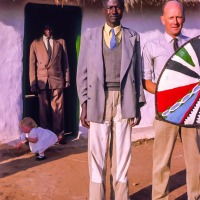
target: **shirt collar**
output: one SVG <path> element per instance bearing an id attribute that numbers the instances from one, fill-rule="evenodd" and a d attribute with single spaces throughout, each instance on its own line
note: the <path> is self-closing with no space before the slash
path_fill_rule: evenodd
<path id="1" fill-rule="evenodd" d="M 45 35 L 43 35 L 43 39 L 44 41 L 48 39 Z M 52 36 L 49 38 L 52 39 Z"/>
<path id="2" fill-rule="evenodd" d="M 112 28 L 109 26 L 107 25 L 109 24 L 105 23 L 104 29 L 107 34 L 109 35 L 110 33 Z M 121 25 L 114 27 L 114 30 L 116 36 L 121 30 Z"/>
<path id="3" fill-rule="evenodd" d="M 174 38 L 167 33 L 165 32 L 164 36 L 167 42 L 170 43 L 172 41 L 173 41 Z M 179 41 L 182 37 L 183 37 L 181 33 L 176 37 Z"/>

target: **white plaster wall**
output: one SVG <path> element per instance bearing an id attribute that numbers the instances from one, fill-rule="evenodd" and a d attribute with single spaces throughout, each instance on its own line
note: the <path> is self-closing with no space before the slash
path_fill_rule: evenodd
<path id="1" fill-rule="evenodd" d="M 0 67 L 0 137 L 0 143 L 8 142 L 17 139 L 19 136 L 19 130 L 18 125 L 22 115 L 22 67 L 23 46 L 24 24 L 24 11 L 25 1 L 11 1 L 7 4 L 6 0 L 2 0 L 0 3 Z M 135 30 L 141 35 L 141 44 L 142 48 L 146 41 L 154 38 L 164 30 L 159 20 L 160 12 L 160 8 L 152 8 L 150 9 L 145 9 L 130 11 L 129 13 L 125 13 L 122 22 L 122 24 Z M 133 131 L 137 133 L 133 138 L 138 139 L 152 137 L 153 133 L 154 133 L 151 127 L 153 122 L 154 114 L 154 102 L 153 95 L 146 93 L 147 105 L 142 110 L 142 120 L 139 126 Z M 197 6 L 188 9 L 186 13 L 187 16 L 185 26 L 183 33 L 192 37 L 200 34 L 200 27 L 199 14 L 200 8 Z M 92 8 L 84 8 L 83 10 L 82 33 L 88 28 L 101 25 L 105 22 L 104 16 L 100 9 Z M 80 126 L 80 132 L 86 134 L 87 130 Z M 40 3 L 49 2 L 48 0 L 44 1 L 41 0 Z M 35 0 L 25 2 L 39 2 Z"/>
<path id="2" fill-rule="evenodd" d="M 22 56 L 23 34 L 23 9 L 19 6 L 11 4 L 7 5 L 6 3 L 0 3 L 0 142 L 5 142 L 10 141 L 18 137 L 19 133 L 18 126 L 22 113 L 22 100 L 21 96 L 22 92 L 22 83 L 21 79 L 22 75 Z"/>

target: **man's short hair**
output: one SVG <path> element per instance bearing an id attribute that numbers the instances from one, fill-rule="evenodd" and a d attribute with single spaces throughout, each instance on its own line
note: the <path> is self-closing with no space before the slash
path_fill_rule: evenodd
<path id="1" fill-rule="evenodd" d="M 168 3 L 169 2 L 175 2 L 179 3 L 182 8 L 183 14 L 184 17 L 185 15 L 185 10 L 183 4 L 180 0 L 168 0 L 163 4 L 162 9 L 162 14 L 164 14 L 164 10 L 166 6 Z"/>
<path id="2" fill-rule="evenodd" d="M 44 24 L 43 28 L 43 32 L 44 31 L 48 29 L 53 31 L 53 26 L 51 24 L 47 23 L 48 24 Z"/>
<path id="3" fill-rule="evenodd" d="M 102 0 L 103 9 L 104 8 L 106 8 L 106 5 L 109 0 Z M 121 4 L 121 5 L 124 10 L 124 0 L 118 0 Z"/>

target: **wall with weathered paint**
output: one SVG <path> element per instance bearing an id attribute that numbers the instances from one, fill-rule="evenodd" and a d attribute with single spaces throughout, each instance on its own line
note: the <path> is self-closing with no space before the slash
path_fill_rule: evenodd
<path id="1" fill-rule="evenodd" d="M 0 100 L 0 142 L 10 141 L 19 136 L 19 130 L 18 125 L 22 115 L 22 61 L 22 56 L 23 48 L 22 50 L 23 42 L 23 8 L 21 5 L 1 3 L 0 1 L 0 64 Z"/>
<path id="2" fill-rule="evenodd" d="M 44 0 L 38 1 L 34 0 L 30 1 L 10 1 L 2 0 L 0 3 L 0 53 L 1 57 L 0 68 L 0 113 L 0 143 L 8 142 L 14 140 L 19 137 L 20 132 L 18 126 L 20 120 L 22 116 L 22 76 L 23 66 L 22 62 L 23 56 L 24 17 L 24 10 L 26 3 L 30 2 L 41 3 L 52 3 L 52 1 Z M 134 10 L 124 14 L 122 24 L 135 30 L 141 35 L 141 46 L 143 46 L 145 42 L 154 38 L 163 31 L 163 27 L 159 19 L 160 13 L 160 8 L 141 8 L 143 9 Z M 151 127 L 153 122 L 154 114 L 154 100 L 153 95 L 146 93 L 147 105 L 142 110 L 142 115 L 143 117 L 140 125 L 135 129 L 136 130 L 135 138 L 139 139 L 153 136 L 154 133 Z M 200 28 L 199 13 L 200 9 L 197 5 L 196 7 L 186 8 L 186 20 L 183 33 L 191 37 L 200 34 Z M 101 10 L 93 7 L 87 7 L 83 9 L 82 32 L 91 27 L 102 25 L 105 20 Z M 87 132 L 84 128 L 80 126 L 80 132 Z"/>

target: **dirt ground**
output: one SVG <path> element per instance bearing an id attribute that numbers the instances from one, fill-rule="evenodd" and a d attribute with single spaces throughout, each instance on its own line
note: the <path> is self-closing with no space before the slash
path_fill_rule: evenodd
<path id="1" fill-rule="evenodd" d="M 7 148 L 7 150 L 0 148 L 0 199 L 3 200 L 82 200 L 88 200 L 88 182 L 87 145 L 87 141 L 83 138 L 75 139 L 68 137 L 66 145 L 55 145 L 46 151 L 47 160 L 41 161 L 35 161 L 35 155 L 29 152 L 26 146 L 19 151 Z M 141 141 L 135 142 L 132 145 L 132 159 L 128 174 L 129 180 L 129 184 L 130 200 L 150 200 L 151 190 L 152 153 L 152 148 L 153 140 L 145 140 Z M 185 166 L 183 156 L 182 146 L 181 142 L 177 140 L 172 159 L 172 166 L 170 184 L 170 200 L 186 200 Z M 107 175 L 107 188 L 109 188 L 109 175 Z M 109 189 L 107 189 L 107 200 L 109 199 Z"/>

